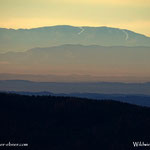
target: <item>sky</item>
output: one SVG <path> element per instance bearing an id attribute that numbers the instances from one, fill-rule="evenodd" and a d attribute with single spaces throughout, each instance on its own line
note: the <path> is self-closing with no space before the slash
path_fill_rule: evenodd
<path id="1" fill-rule="evenodd" d="M 0 0 L 0 27 L 9 28 L 16 28 L 14 29 L 23 28 L 33 28 L 45 26 L 58 25 L 62 25 L 85 26 L 102 26 L 115 27 L 125 29 L 127 29 L 150 36 L 150 0 Z"/>

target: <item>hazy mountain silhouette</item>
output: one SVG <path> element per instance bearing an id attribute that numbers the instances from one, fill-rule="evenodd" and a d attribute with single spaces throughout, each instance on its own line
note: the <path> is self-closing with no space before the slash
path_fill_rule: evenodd
<path id="1" fill-rule="evenodd" d="M 22 80 L 9 80 L 7 81 L 0 81 L 0 91 L 18 91 L 31 92 L 35 92 L 48 91 L 54 93 L 95 93 L 114 94 L 143 94 L 150 95 L 150 83 L 124 83 L 106 82 L 80 82 L 74 82 L 69 83 L 65 82 L 64 83 L 54 82 L 34 82 Z"/>
<path id="2" fill-rule="evenodd" d="M 150 37 L 146 37 L 145 35 L 139 34 L 128 30 L 115 28 L 103 27 L 87 27 L 85 26 L 81 27 L 77 27 L 64 25 L 60 25 L 58 26 L 54 26 L 37 28 L 29 29 L 20 29 L 16 30 L 14 29 L 10 29 L 0 28 L 0 52 L 13 51 L 23 51 L 31 48 L 38 47 L 47 47 L 60 45 L 65 44 L 76 44 L 91 45 L 114 46 L 150 46 Z"/>
<path id="3" fill-rule="evenodd" d="M 61 46 L 42 48 L 36 48 L 23 52 L 11 52 L 0 54 L 0 65 L 2 69 L 0 71 L 1 73 L 8 72 L 8 73 L 12 70 L 17 73 L 21 69 L 21 73 L 28 72 L 29 73 L 34 72 L 34 70 L 42 73 L 44 68 L 45 74 L 57 72 L 60 74 L 66 73 L 67 74 L 85 74 L 93 72 L 97 77 L 98 71 L 101 76 L 105 76 L 105 73 L 110 75 L 112 74 L 119 76 L 120 73 L 125 72 L 127 76 L 131 74 L 132 76 L 137 75 L 143 77 L 150 76 L 150 72 L 148 64 L 150 64 L 150 58 L 149 60 L 150 52 L 150 47 L 122 47 L 118 46 L 110 47 L 106 47 L 93 45 L 89 46 L 77 45 L 61 45 Z"/>
<path id="4" fill-rule="evenodd" d="M 93 149 L 94 150 L 127 150 L 131 150 L 138 149 L 133 146 L 133 142 L 149 142 L 150 138 L 150 129 L 149 131 L 150 123 L 150 109 L 124 103 L 111 101 L 101 101 L 82 99 L 70 97 L 34 96 L 23 96 L 12 94 L 4 94 L 0 93 L 0 116 L 1 120 L 0 127 L 0 137 L 1 143 L 8 143 L 9 141 L 12 143 L 28 143 L 28 147 L 23 147 L 23 149 L 36 150 L 85 150 L 83 149 L 89 150 Z M 143 147 L 139 147 L 140 150 L 146 149 Z"/>

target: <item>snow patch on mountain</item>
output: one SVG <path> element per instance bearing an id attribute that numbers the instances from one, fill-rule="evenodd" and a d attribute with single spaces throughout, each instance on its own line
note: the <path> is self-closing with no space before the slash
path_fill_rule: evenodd
<path id="1" fill-rule="evenodd" d="M 125 36 L 125 40 L 128 40 L 129 38 L 129 34 L 124 30 L 122 30 L 126 37 Z"/>
<path id="2" fill-rule="evenodd" d="M 78 27 L 82 30 L 78 33 L 79 35 L 85 31 L 86 30 L 82 27 Z"/>

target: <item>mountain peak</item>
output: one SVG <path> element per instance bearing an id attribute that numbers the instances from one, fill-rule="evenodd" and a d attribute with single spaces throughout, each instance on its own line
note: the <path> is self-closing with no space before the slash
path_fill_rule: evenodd
<path id="1" fill-rule="evenodd" d="M 58 26 L 52 26 L 42 27 L 30 29 L 19 29 L 17 30 L 0 28 L 0 52 L 13 51 L 23 51 L 36 47 L 48 47 L 62 45 L 68 44 L 83 45 L 91 45 L 112 46 L 150 46 L 150 38 L 145 36 L 146 35 L 139 34 L 129 30 L 125 29 L 114 28 L 105 26 L 98 27 L 80 26 L 60 25 L 56 25 Z"/>

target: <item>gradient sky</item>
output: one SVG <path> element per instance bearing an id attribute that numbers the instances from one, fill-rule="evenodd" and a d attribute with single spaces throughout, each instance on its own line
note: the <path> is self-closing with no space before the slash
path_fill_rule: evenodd
<path id="1" fill-rule="evenodd" d="M 150 36 L 150 0 L 0 0 L 0 27 L 13 28 L 31 28 L 43 26 L 58 25 L 64 25 L 87 26 L 102 26 L 117 27 L 132 30 L 136 32 L 146 34 L 144 35 Z"/>

